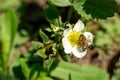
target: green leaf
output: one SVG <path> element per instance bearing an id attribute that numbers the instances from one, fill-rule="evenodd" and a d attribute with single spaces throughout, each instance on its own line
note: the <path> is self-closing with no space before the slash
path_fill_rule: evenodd
<path id="1" fill-rule="evenodd" d="M 39 49 L 36 53 L 36 55 L 38 55 L 42 57 L 42 58 L 46 58 L 47 57 L 45 53 L 46 49 L 47 48 L 42 48 L 44 49 Z"/>
<path id="2" fill-rule="evenodd" d="M 36 80 L 38 73 L 38 71 L 36 71 L 30 76 L 30 80 Z"/>
<path id="3" fill-rule="evenodd" d="M 29 42 L 29 38 L 31 37 L 26 36 L 22 36 L 18 31 L 15 36 L 14 44 L 19 46 L 26 43 L 28 40 Z"/>
<path id="4" fill-rule="evenodd" d="M 39 77 L 38 75 L 38 79 L 36 80 L 54 80 L 52 78 L 48 77 L 46 72 L 42 71 L 41 70 Z"/>
<path id="5" fill-rule="evenodd" d="M 29 70 L 28 66 L 26 62 L 27 60 L 25 58 L 21 58 L 20 61 L 22 69 L 22 71 L 26 79 L 29 79 L 30 69 Z"/>
<path id="6" fill-rule="evenodd" d="M 54 23 L 55 19 L 57 19 L 59 17 L 58 13 L 59 15 L 58 10 L 55 6 L 51 6 L 49 5 L 47 9 L 45 11 L 45 16 L 48 21 L 48 22 L 53 23 Z"/>
<path id="7" fill-rule="evenodd" d="M 64 61 L 69 61 L 69 59 L 67 55 L 65 54 L 64 50 L 60 49 L 58 50 L 59 54 Z M 62 47 L 62 44 L 60 44 L 60 47 Z"/>
<path id="8" fill-rule="evenodd" d="M 48 36 L 40 29 L 39 33 L 41 38 L 42 38 L 42 39 L 44 43 L 49 41 L 50 40 Z"/>
<path id="9" fill-rule="evenodd" d="M 18 27 L 18 22 L 19 24 L 18 19 L 18 18 L 15 12 L 16 11 L 14 11 L 10 9 L 8 9 L 7 12 L 6 12 L 2 22 L 1 21 L 2 35 L 3 48 L 4 50 L 2 51 L 6 52 L 10 52 L 8 51 L 11 50 L 14 40 L 16 32 Z"/>
<path id="10" fill-rule="evenodd" d="M 114 13 L 117 12 L 117 5 L 115 0 L 93 0 L 95 1 L 91 0 L 86 0 L 86 1 L 83 6 L 83 10 L 88 14 L 90 14 L 93 18 L 100 19 L 105 19 L 105 18 L 114 16 Z"/>
<path id="11" fill-rule="evenodd" d="M 0 67 L 0 78 L 1 80 L 5 80 L 5 79 L 6 75 L 5 77 L 4 71 L 2 67 Z"/>
<path id="12" fill-rule="evenodd" d="M 19 6 L 20 6 L 20 1 L 18 0 L 4 0 L 0 1 L 0 10 L 4 10 L 10 8 L 15 8 Z"/>
<path id="13" fill-rule="evenodd" d="M 14 40 L 15 36 L 18 26 L 18 18 L 15 12 L 16 11 L 14 11 L 10 9 L 9 9 L 5 12 L 4 16 L 3 14 L 1 19 L 0 17 L 0 21 L 1 25 L 0 23 L 1 29 L 1 41 L 2 45 L 1 48 L 1 52 L 6 53 L 2 55 L 5 56 L 3 58 L 4 68 L 7 68 L 8 58 L 11 52 Z"/>
<path id="14" fill-rule="evenodd" d="M 20 65 L 15 65 L 17 66 L 13 66 L 12 69 L 11 69 L 15 77 L 15 78 L 19 78 L 23 80 L 25 79 L 24 72 L 22 70 Z"/>
<path id="15" fill-rule="evenodd" d="M 16 79 L 15 78 L 9 74 L 5 72 L 6 71 L 1 68 L 3 67 L 0 67 L 0 80 L 9 80 L 7 79 L 12 80 Z"/>
<path id="16" fill-rule="evenodd" d="M 48 70 L 46 71 L 50 71 L 50 67 L 51 67 L 55 59 L 51 56 L 53 55 L 50 55 L 48 61 L 47 60 L 44 64 L 44 67 Z"/>
<path id="17" fill-rule="evenodd" d="M 47 27 L 47 28 L 44 29 L 47 30 L 45 31 L 52 32 L 52 29 Z"/>
<path id="18" fill-rule="evenodd" d="M 50 0 L 52 4 L 53 4 L 60 7 L 64 7 L 71 6 L 73 4 L 68 0 Z"/>
<path id="19" fill-rule="evenodd" d="M 35 49 L 36 50 L 44 47 L 43 43 L 36 41 L 32 41 L 32 49 Z"/>
<path id="20" fill-rule="evenodd" d="M 120 75 L 119 77 L 120 73 L 120 69 L 119 68 L 116 72 L 115 70 L 114 76 L 113 74 L 112 80 L 120 80 Z"/>
<path id="21" fill-rule="evenodd" d="M 77 65 L 72 63 L 64 62 L 59 62 L 57 60 L 55 64 L 53 64 L 53 68 L 51 72 L 51 76 L 59 78 L 65 80 L 108 80 L 108 75 L 105 71 L 94 66 L 86 65 L 80 67 Z M 56 66 L 58 67 L 55 67 Z"/>
<path id="22" fill-rule="evenodd" d="M 39 67 L 39 65 L 35 63 L 34 65 L 33 63 L 31 67 L 30 65 L 30 70 L 31 68 L 29 78 L 31 80 L 36 80 L 36 79 L 38 76 L 40 71 L 39 70 L 40 65 Z"/>
<path id="23" fill-rule="evenodd" d="M 77 2 L 79 3 L 75 3 L 74 2 L 73 7 L 77 12 L 77 13 L 83 17 L 87 18 L 85 19 L 90 19 L 91 18 L 90 15 L 86 14 L 87 13 L 83 10 L 83 6 L 81 2 Z"/>
<path id="24" fill-rule="evenodd" d="M 45 17 L 47 20 L 47 21 L 56 26 L 59 27 L 62 25 L 62 20 L 60 16 L 59 15 L 58 8 L 57 10 L 56 6 L 53 6 L 49 5 L 47 9 L 45 11 Z M 51 30 L 50 29 L 50 31 L 51 31 Z"/>
<path id="25" fill-rule="evenodd" d="M 112 45 L 112 42 L 110 38 L 109 34 L 105 33 L 107 34 L 103 33 L 105 32 L 99 31 L 96 33 L 96 40 L 95 44 L 98 46 L 110 45 L 108 46 Z M 102 37 L 104 39 L 99 38 Z"/>
<path id="26" fill-rule="evenodd" d="M 13 10 L 8 10 L 5 17 L 6 23 L 6 28 L 7 26 L 6 30 L 8 28 L 10 32 L 10 36 L 11 40 L 10 43 L 11 41 L 10 45 L 11 43 L 10 48 L 12 47 L 15 36 L 18 26 L 18 20 L 17 16 Z"/>

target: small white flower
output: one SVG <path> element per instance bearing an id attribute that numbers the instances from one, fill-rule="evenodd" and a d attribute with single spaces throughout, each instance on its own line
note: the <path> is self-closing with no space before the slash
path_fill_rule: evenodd
<path id="1" fill-rule="evenodd" d="M 63 33 L 64 37 L 63 36 L 62 42 L 64 49 L 65 53 L 67 54 L 74 53 L 72 54 L 78 58 L 81 58 L 85 56 L 87 52 L 87 47 L 92 44 L 93 40 L 93 36 L 92 33 L 88 32 L 83 32 L 85 33 L 80 32 L 84 29 L 84 25 L 82 21 L 80 20 L 79 19 L 75 25 L 74 25 L 73 29 L 71 28 L 65 29 Z"/>

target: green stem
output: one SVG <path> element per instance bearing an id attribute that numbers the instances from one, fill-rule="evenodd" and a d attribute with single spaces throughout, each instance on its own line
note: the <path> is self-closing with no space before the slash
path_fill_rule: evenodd
<path id="1" fill-rule="evenodd" d="M 73 9 L 71 5 L 68 12 L 68 15 L 66 21 L 69 22 L 71 18 L 73 11 Z"/>

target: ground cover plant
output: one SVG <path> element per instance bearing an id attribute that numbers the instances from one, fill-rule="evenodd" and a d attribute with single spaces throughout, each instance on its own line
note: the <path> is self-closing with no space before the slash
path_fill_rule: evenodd
<path id="1" fill-rule="evenodd" d="M 119 0 L 62 0 L 0 0 L 0 80 L 120 80 L 120 30 L 119 32 L 120 27 L 119 4 Z"/>

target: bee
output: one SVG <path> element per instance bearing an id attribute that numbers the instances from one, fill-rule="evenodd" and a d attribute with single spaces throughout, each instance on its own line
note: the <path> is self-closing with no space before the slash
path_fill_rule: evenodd
<path id="1" fill-rule="evenodd" d="M 89 46 L 88 45 L 86 37 L 85 37 L 83 34 L 79 36 L 78 43 L 80 48 L 84 51 L 87 49 L 88 49 Z"/>

